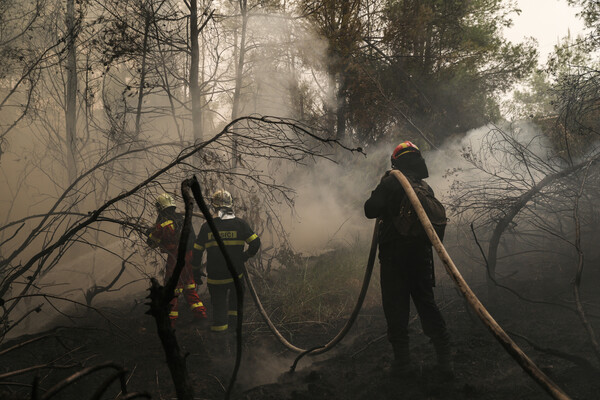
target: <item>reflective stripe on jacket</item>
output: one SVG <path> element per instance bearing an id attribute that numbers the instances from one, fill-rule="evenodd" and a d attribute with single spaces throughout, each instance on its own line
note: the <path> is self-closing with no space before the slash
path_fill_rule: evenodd
<path id="1" fill-rule="evenodd" d="M 216 217 L 214 221 L 220 236 L 228 251 L 237 273 L 241 274 L 244 261 L 258 252 L 260 245 L 260 238 L 254 233 L 245 220 L 237 217 L 230 219 L 223 219 Z M 199 265 L 204 251 L 206 250 L 207 254 L 207 282 L 211 284 L 220 284 L 215 282 L 226 281 L 231 282 L 232 278 L 226 265 L 225 260 L 211 231 L 206 222 L 201 228 L 197 238 L 194 244 L 194 265 Z M 249 249 L 244 251 L 247 244 Z"/>

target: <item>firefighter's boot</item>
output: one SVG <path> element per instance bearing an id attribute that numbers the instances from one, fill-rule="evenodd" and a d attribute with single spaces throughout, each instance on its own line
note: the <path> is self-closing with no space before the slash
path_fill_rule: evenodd
<path id="1" fill-rule="evenodd" d="M 416 371 L 413 366 L 411 361 L 408 342 L 394 342 L 392 344 L 394 359 L 390 368 L 389 372 L 391 377 L 406 377 L 414 375 Z"/>
<path id="2" fill-rule="evenodd" d="M 227 342 L 228 348 L 228 355 L 234 358 L 236 358 L 235 357 L 237 353 L 237 336 L 235 331 L 231 330 L 228 334 Z"/>
<path id="3" fill-rule="evenodd" d="M 446 341 L 434 343 L 434 346 L 437 358 L 437 369 L 443 379 L 450 380 L 454 378 L 454 368 L 453 364 L 450 344 Z"/>
<path id="4" fill-rule="evenodd" d="M 209 353 L 213 358 L 222 360 L 227 354 L 228 350 L 227 339 L 227 334 L 224 332 L 219 332 L 217 333 L 213 333 L 211 339 L 211 344 L 210 348 Z"/>

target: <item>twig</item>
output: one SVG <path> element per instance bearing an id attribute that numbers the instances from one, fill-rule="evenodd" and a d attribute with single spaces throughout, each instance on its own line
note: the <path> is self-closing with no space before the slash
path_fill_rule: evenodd
<path id="1" fill-rule="evenodd" d="M 123 370 L 123 367 L 115 363 L 111 362 L 107 362 L 102 364 L 90 367 L 85 368 L 59 382 L 47 391 L 43 395 L 40 400 L 45 400 L 49 399 L 70 385 L 88 375 L 100 370 L 110 368 L 119 371 Z"/>
<path id="2" fill-rule="evenodd" d="M 54 336 L 53 334 L 48 334 L 41 336 L 27 340 L 28 341 L 21 342 L 13 346 L 0 351 L 0 356 L 1 356 L 8 353 L 9 352 L 25 346 L 31 343 L 48 338 Z"/>
<path id="3" fill-rule="evenodd" d="M 218 377 L 212 374 L 209 374 L 207 375 L 213 378 L 218 382 L 221 387 L 223 391 L 224 392 L 228 391 L 227 390 Z"/>

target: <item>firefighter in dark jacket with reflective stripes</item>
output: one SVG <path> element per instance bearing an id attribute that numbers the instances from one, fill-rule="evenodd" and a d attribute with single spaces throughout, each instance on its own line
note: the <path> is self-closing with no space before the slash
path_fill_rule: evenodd
<path id="1" fill-rule="evenodd" d="M 158 213 L 157 219 L 155 225 L 149 232 L 147 243 L 150 247 L 154 248 L 159 247 L 162 252 L 167 254 L 167 258 L 165 276 L 165 282 L 170 278 L 173 273 L 176 264 L 178 248 L 181 233 L 183 226 L 183 215 L 176 212 L 176 206 L 173 197 L 166 193 L 162 193 L 157 199 L 155 203 Z M 178 299 L 179 295 L 183 294 L 193 313 L 195 318 L 201 320 L 207 318 L 206 314 L 206 310 L 196 291 L 196 283 L 194 279 L 191 264 L 193 243 L 195 235 L 192 228 L 188 242 L 188 248 L 185 258 L 185 264 L 176 287 L 169 315 L 171 322 L 171 326 L 174 327 L 179 315 L 178 308 Z"/>
<path id="2" fill-rule="evenodd" d="M 387 172 L 365 203 L 364 210 L 367 218 L 380 218 L 379 237 L 379 256 L 381 267 L 381 278 L 382 303 L 388 327 L 388 339 L 392 345 L 394 356 L 391 372 L 396 376 L 414 372 L 410 359 L 408 327 L 410 308 L 410 298 L 412 298 L 419 316 L 424 334 L 430 338 L 437 353 L 438 366 L 445 375 L 453 375 L 450 353 L 450 342 L 445 322 L 434 299 L 433 258 L 431 244 L 427 237 L 401 235 L 392 221 L 400 212 L 400 205 L 406 194 L 399 181 Z M 417 181 L 428 177 L 427 167 L 418 147 L 407 141 L 397 146 L 391 157 L 392 167 L 399 170 L 410 180 Z"/>
<path id="3" fill-rule="evenodd" d="M 235 326 L 237 319 L 237 297 L 233 279 L 226 264 L 225 259 L 207 223 L 205 223 L 201 228 L 194 244 L 194 250 L 193 257 L 194 273 L 199 275 L 202 256 L 206 249 L 207 255 L 206 271 L 208 289 L 210 294 L 213 311 L 213 322 L 210 330 L 218 332 L 227 331 L 229 325 Z M 211 203 L 217 213 L 214 222 L 221 238 L 228 251 L 239 278 L 243 278 L 243 268 L 244 262 L 257 253 L 260 247 L 260 239 L 253 231 L 245 220 L 236 217 L 233 211 L 233 200 L 231 194 L 224 190 L 219 190 L 211 197 Z"/>

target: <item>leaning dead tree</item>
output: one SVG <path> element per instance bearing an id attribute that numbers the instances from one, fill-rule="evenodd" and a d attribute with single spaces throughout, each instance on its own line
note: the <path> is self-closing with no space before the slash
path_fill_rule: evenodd
<path id="1" fill-rule="evenodd" d="M 0 311 L 0 339 L 16 323 L 27 316 L 18 305 L 29 296 L 36 295 L 42 302 L 50 297 L 44 294 L 43 276 L 55 268 L 59 268 L 71 246 L 84 244 L 90 248 L 115 253 L 99 244 L 89 242 L 88 234 L 99 227 L 113 238 L 126 242 L 140 242 L 139 237 L 153 218 L 153 199 L 157 193 L 172 189 L 172 184 L 196 172 L 209 190 L 224 182 L 240 191 L 251 191 L 260 195 L 265 205 L 263 212 L 270 212 L 269 205 L 278 202 L 293 203 L 293 191 L 279 182 L 269 169 L 271 163 L 276 169 L 284 163 L 303 164 L 318 158 L 329 158 L 326 149 L 335 146 L 350 151 L 357 151 L 346 147 L 334 140 L 322 138 L 308 127 L 294 120 L 259 116 L 246 116 L 233 121 L 224 127 L 222 131 L 210 139 L 190 146 L 127 189 L 116 187 L 118 194 L 88 212 L 72 211 L 73 204 L 78 205 L 78 210 L 84 210 L 87 196 L 91 195 L 90 176 L 127 157 L 154 155 L 154 150 L 174 148 L 172 144 L 136 147 L 109 157 L 102 158 L 91 168 L 83 172 L 59 197 L 46 213 L 10 222 L 3 229 L 8 235 L 6 257 L 0 261 L 0 297 L 2 304 Z M 235 172 L 231 172 L 229 158 L 233 136 L 240 145 L 238 154 L 239 164 Z M 106 285 L 99 285 L 83 290 L 92 293 L 113 286 L 122 272 L 121 268 Z M 190 393 L 184 380 L 174 382 L 184 399 Z M 143 272 L 143 262 L 121 256 L 123 264 L 134 265 Z M 155 280 L 152 287 L 163 293 L 174 293 L 168 287 L 160 289 Z M 277 219 L 272 219 L 273 229 L 278 229 Z M 185 362 L 180 359 L 179 365 Z"/>
<path id="2" fill-rule="evenodd" d="M 582 281 L 585 248 L 594 240 L 595 222 L 600 214 L 595 201 L 598 195 L 598 180 L 600 153 L 591 147 L 586 153 L 580 154 L 576 163 L 556 156 L 549 141 L 544 136 L 518 136 L 499 129 L 493 129 L 483 138 L 481 150 L 469 148 L 464 155 L 479 174 L 479 178 L 458 186 L 454 199 L 460 215 L 492 233 L 484 239 L 488 241 L 487 252 L 483 256 L 487 270 L 489 300 L 495 302 L 497 288 L 507 289 L 523 301 L 561 307 L 577 314 L 583 326 L 596 358 L 600 363 L 600 353 L 597 338 L 582 301 L 580 288 Z M 563 264 L 576 264 L 572 285 L 574 307 L 564 302 L 540 301 L 527 298 L 511 288 L 499 283 L 497 269 L 500 252 L 505 256 L 533 251 L 540 255 L 536 260 L 543 262 L 544 253 L 551 254 L 554 259 L 561 258 Z M 565 353 L 555 349 L 554 355 Z M 561 358 L 573 360 L 573 355 Z"/>
<path id="3" fill-rule="evenodd" d="M 573 198 L 569 188 L 569 183 L 576 174 L 597 163 L 600 158 L 600 153 L 592 151 L 582 157 L 580 162 L 572 164 L 554 154 L 552 146 L 548 139 L 539 133 L 531 134 L 524 127 L 514 130 L 491 127 L 489 131 L 479 138 L 479 148 L 469 146 L 464 149 L 463 156 L 472 167 L 467 172 L 472 176 L 467 180 L 457 181 L 453 187 L 451 205 L 458 215 L 492 232 L 489 241 L 487 253 L 487 271 L 490 287 L 494 286 L 498 256 L 498 250 L 504 233 L 516 225 L 543 226 L 550 219 L 558 215 L 555 211 L 561 209 L 564 197 Z"/>

